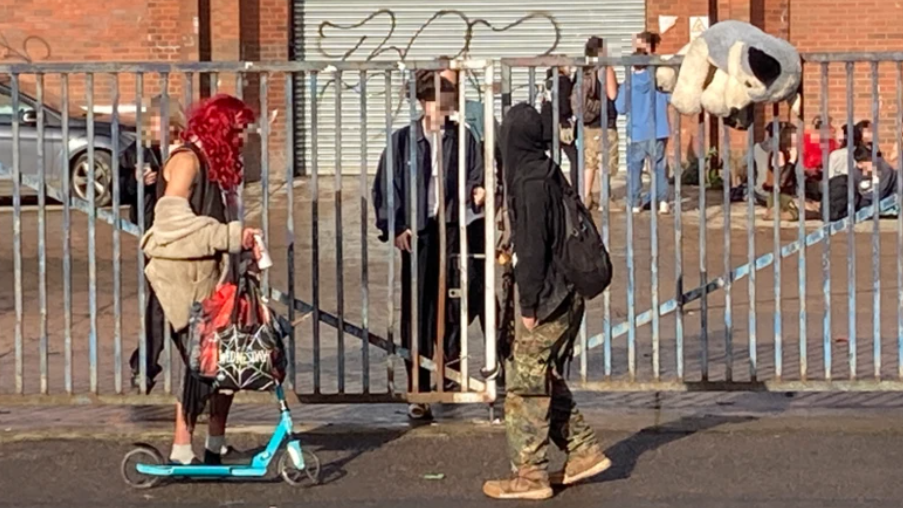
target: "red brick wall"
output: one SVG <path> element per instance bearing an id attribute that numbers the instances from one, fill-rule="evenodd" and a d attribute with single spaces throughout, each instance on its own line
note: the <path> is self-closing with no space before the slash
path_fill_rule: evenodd
<path id="1" fill-rule="evenodd" d="M 239 0 L 239 8 L 241 43 L 241 60 L 250 61 L 288 61 L 290 40 L 289 33 L 291 14 L 289 0 Z M 269 164 L 270 178 L 279 180 L 285 173 L 285 103 L 285 76 L 281 74 L 273 74 L 268 77 L 267 92 L 267 106 L 265 111 L 261 110 L 259 77 L 255 75 L 248 75 L 244 92 L 245 99 L 263 121 L 275 113 L 276 119 L 269 127 Z M 259 144 L 256 151 L 251 150 L 259 159 Z M 256 161 L 250 167 L 257 169 Z M 253 140 L 259 143 L 259 139 Z"/>
<path id="2" fill-rule="evenodd" d="M 903 5 L 883 0 L 858 0 L 854 2 L 835 0 L 794 0 L 790 14 L 791 40 L 801 52 L 871 52 L 899 50 L 903 45 Z M 879 67 L 880 128 L 878 133 L 880 146 L 889 155 L 893 151 L 895 120 L 897 114 L 896 97 L 896 69 L 893 63 L 882 63 Z M 832 64 L 829 68 L 828 94 L 829 112 L 838 128 L 846 122 L 846 76 L 844 64 Z M 869 64 L 860 63 L 855 65 L 854 80 L 854 121 L 872 118 L 871 70 Z M 807 63 L 804 67 L 804 116 L 807 122 L 820 111 L 821 98 L 819 65 Z"/>
<path id="3" fill-rule="evenodd" d="M 288 60 L 290 0 L 106 0 L 102 2 L 75 2 L 67 0 L 0 0 L 0 61 L 31 62 L 52 61 L 234 61 L 238 60 L 257 61 Z M 268 110 L 278 110 L 276 120 L 271 126 L 270 161 L 274 172 L 284 174 L 285 117 L 284 76 L 274 75 L 270 77 Z M 94 101 L 97 106 L 110 106 L 113 94 L 113 76 L 100 74 L 95 76 Z M 70 79 L 69 97 L 74 106 L 84 106 L 87 101 L 84 75 L 72 75 Z M 245 99 L 257 112 L 260 108 L 259 80 L 248 74 L 241 91 Z M 120 105 L 135 104 L 135 80 L 133 75 L 120 75 Z M 184 75 L 172 75 L 168 92 L 185 104 Z M 160 76 L 148 73 L 144 79 L 144 95 L 148 97 L 162 92 Z M 236 75 L 220 74 L 216 85 L 219 92 L 236 94 Z M 47 76 L 45 80 L 48 97 L 61 96 L 59 76 Z M 200 76 L 194 76 L 194 101 L 201 95 Z M 33 80 L 33 76 L 22 76 L 23 87 Z M 259 159 L 259 148 L 251 159 Z M 206 2 L 206 12 L 199 12 Z M 210 26 L 200 27 L 202 20 Z"/>
<path id="4" fill-rule="evenodd" d="M 197 0 L 106 0 L 102 2 L 74 2 L 66 0 L 0 0 L 0 36 L 0 61 L 32 62 L 51 61 L 159 61 L 196 60 L 198 55 L 194 24 Z M 112 77 L 98 74 L 95 78 L 95 104 L 109 104 L 112 94 Z M 85 82 L 82 76 L 72 76 L 70 80 L 70 97 L 75 105 L 85 104 Z M 124 74 L 120 81 L 121 103 L 134 102 L 134 78 Z M 145 94 L 153 94 L 161 91 L 157 76 L 147 76 L 145 80 Z M 59 78 L 49 75 L 46 79 L 48 93 L 59 95 Z M 170 93 L 180 94 L 182 87 L 181 76 L 172 76 Z M 28 76 L 23 76 L 23 81 L 33 80 Z"/>
<path id="5" fill-rule="evenodd" d="M 790 33 L 789 0 L 718 0 L 717 20 L 734 19 L 751 23 L 774 35 L 788 39 Z M 676 52 L 689 42 L 689 17 L 694 16 L 709 16 L 709 0 L 647 0 L 647 29 L 658 31 L 658 19 L 660 15 L 678 16 L 677 24 L 663 35 L 659 53 L 667 54 Z M 686 159 L 688 154 L 698 154 L 698 117 L 681 117 L 681 141 L 683 158 Z M 731 150 L 733 159 L 740 157 L 746 148 L 747 138 L 745 133 L 733 132 L 731 138 Z M 770 119 L 773 109 L 760 108 L 757 114 L 757 136 L 761 137 L 762 126 L 766 117 Z M 708 133 L 706 143 L 710 142 Z"/>
<path id="6" fill-rule="evenodd" d="M 661 42 L 657 52 L 661 54 L 674 54 L 689 42 L 690 32 L 690 16 L 706 16 L 708 12 L 708 0 L 646 0 L 646 25 L 648 30 L 659 32 L 659 16 L 677 16 L 676 25 L 661 35 Z M 698 117 L 682 116 L 681 121 L 681 149 L 682 159 L 692 158 L 699 154 L 698 143 Z M 672 129 L 676 127 L 676 122 L 672 121 Z M 669 149 L 673 154 L 674 147 L 670 145 Z"/>

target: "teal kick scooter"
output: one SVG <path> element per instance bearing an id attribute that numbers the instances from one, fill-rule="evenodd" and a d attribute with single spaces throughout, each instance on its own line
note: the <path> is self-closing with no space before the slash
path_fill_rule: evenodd
<path id="1" fill-rule="evenodd" d="M 262 478 L 266 476 L 271 462 L 282 452 L 278 462 L 278 472 L 284 481 L 292 486 L 315 485 L 320 481 L 320 463 L 316 455 L 302 448 L 299 440 L 293 436 L 293 422 L 281 384 L 276 386 L 275 393 L 280 409 L 280 419 L 265 449 L 254 456 L 250 464 L 224 465 L 192 465 L 172 464 L 155 447 L 145 444 L 136 444 L 134 448 L 125 455 L 121 465 L 121 471 L 123 478 L 128 485 L 137 489 L 148 489 L 167 479 L 182 478 L 186 479 L 197 478 L 211 479 L 224 478 Z"/>

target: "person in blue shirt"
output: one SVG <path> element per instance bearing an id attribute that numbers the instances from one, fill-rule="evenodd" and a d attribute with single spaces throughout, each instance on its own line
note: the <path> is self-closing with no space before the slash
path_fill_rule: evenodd
<path id="1" fill-rule="evenodd" d="M 651 192 L 642 197 L 642 171 L 647 157 L 652 160 L 653 176 L 656 180 L 656 194 L 655 199 L 659 213 L 668 213 L 670 209 L 667 199 L 669 188 L 667 174 L 666 147 L 670 132 L 668 116 L 668 105 L 670 101 L 670 95 L 656 89 L 654 69 L 643 66 L 636 66 L 632 71 L 630 86 L 630 106 L 626 104 L 628 91 L 626 86 L 620 88 L 615 104 L 619 115 L 628 115 L 628 130 L 627 162 L 628 168 L 628 202 L 635 213 L 653 206 Z M 634 55 L 645 55 L 654 54 L 659 35 L 648 32 L 644 32 L 634 37 Z"/>

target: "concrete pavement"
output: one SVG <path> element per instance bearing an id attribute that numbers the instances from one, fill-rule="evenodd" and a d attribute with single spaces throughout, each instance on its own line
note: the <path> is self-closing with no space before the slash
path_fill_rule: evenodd
<path id="1" fill-rule="evenodd" d="M 505 442 L 501 427 L 443 424 L 426 427 L 303 433 L 303 445 L 316 452 L 323 463 L 324 485 L 299 490 L 279 482 L 176 482 L 139 492 L 128 489 L 119 478 L 119 462 L 135 436 L 125 439 L 80 439 L 7 441 L 0 444 L 0 506 L 58 506 L 102 508 L 148 507 L 414 507 L 525 506 L 537 504 L 496 502 L 484 498 L 479 487 L 486 477 L 506 474 Z M 546 506 L 593 507 L 600 506 L 674 508 L 678 507 L 729 508 L 735 507 L 808 508 L 860 506 L 896 508 L 903 493 L 898 471 L 903 449 L 898 415 L 887 413 L 874 428 L 850 432 L 844 419 L 808 418 L 783 429 L 774 425 L 774 419 L 736 416 L 692 416 L 630 431 L 601 429 L 600 434 L 614 467 L 595 481 L 559 492 Z M 267 435 L 243 434 L 229 440 L 241 450 L 250 450 L 264 443 Z M 165 438 L 150 438 L 155 445 L 166 448 Z M 442 473 L 445 478 L 433 481 L 424 476 Z M 563 459 L 556 451 L 552 466 L 557 467 Z"/>

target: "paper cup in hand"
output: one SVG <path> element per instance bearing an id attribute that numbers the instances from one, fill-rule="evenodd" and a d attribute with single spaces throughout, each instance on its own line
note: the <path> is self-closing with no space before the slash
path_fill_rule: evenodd
<path id="1" fill-rule="evenodd" d="M 264 270 L 270 268 L 273 264 L 272 260 L 267 250 L 262 238 L 260 234 L 255 234 L 254 238 L 260 252 L 260 258 L 257 263 L 259 269 Z"/>

